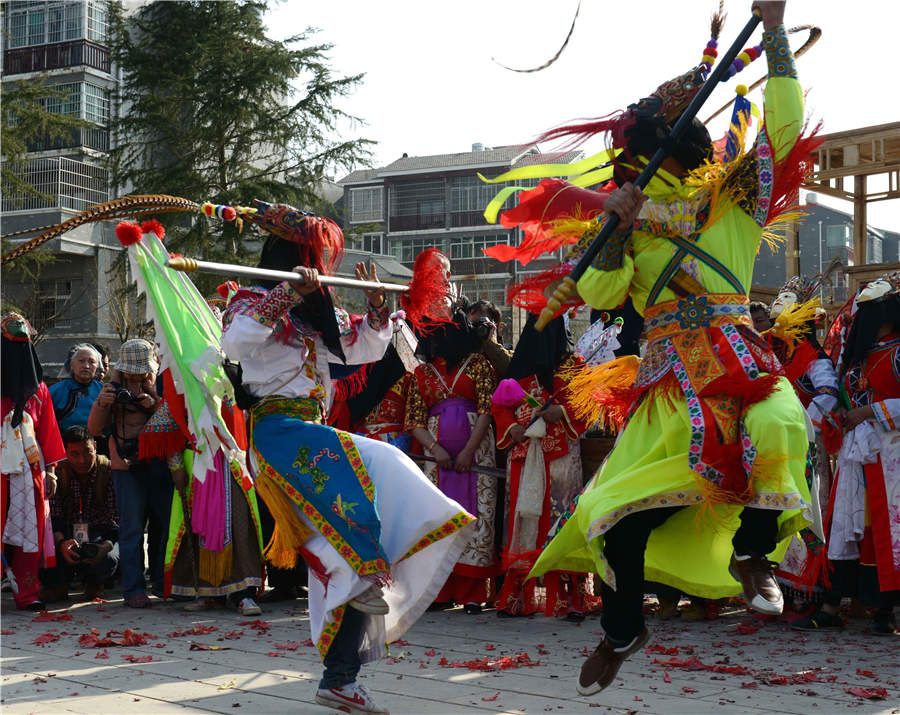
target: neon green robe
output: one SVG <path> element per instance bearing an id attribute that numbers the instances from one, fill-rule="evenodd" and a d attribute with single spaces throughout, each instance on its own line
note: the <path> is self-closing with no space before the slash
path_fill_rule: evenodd
<path id="1" fill-rule="evenodd" d="M 686 506 L 651 533 L 645 556 L 645 578 L 680 588 L 684 593 L 713 599 L 739 594 L 740 586 L 727 572 L 732 549 L 731 540 L 739 524 L 741 505 L 713 503 L 687 458 L 692 434 L 685 396 L 658 400 L 651 389 L 630 417 L 613 450 L 580 497 L 575 510 L 540 556 L 530 576 L 537 577 L 551 570 L 595 572 L 614 588 L 616 578 L 603 555 L 604 533 L 626 515 L 640 510 L 679 505 Z M 710 185 L 688 185 L 661 171 L 644 190 L 650 197 L 619 266 L 589 268 L 576 286 L 584 301 L 596 308 L 614 308 L 630 294 L 637 312 L 644 314 L 652 287 L 675 252 L 675 244 L 652 229 L 663 225 L 683 236 L 697 229 L 696 213 L 713 197 L 713 220 L 700 233 L 696 244 L 726 267 L 742 286 L 749 288 L 768 213 L 773 155 L 776 163 L 786 157 L 799 137 L 803 120 L 803 92 L 794 76 L 770 77 L 766 87 L 765 132 L 760 132 L 754 160 L 751 190 L 711 194 Z M 742 412 L 743 425 L 757 451 L 757 463 L 767 465 L 753 480 L 754 493 L 749 505 L 780 510 L 778 549 L 769 557 L 779 561 L 792 534 L 810 522 L 803 513 L 811 504 L 804 474 L 807 439 L 802 407 L 786 378 L 781 378 L 774 394 Z M 697 280 L 707 294 L 736 294 L 734 284 L 704 263 L 688 257 L 680 266 Z M 679 298 L 668 286 L 656 298 L 656 304 Z"/>

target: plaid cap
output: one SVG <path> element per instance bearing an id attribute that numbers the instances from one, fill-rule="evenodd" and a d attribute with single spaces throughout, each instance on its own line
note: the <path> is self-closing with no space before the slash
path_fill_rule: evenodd
<path id="1" fill-rule="evenodd" d="M 143 374 L 157 371 L 158 364 L 154 357 L 154 349 L 151 343 L 142 339 L 131 339 L 122 344 L 119 355 L 119 359 L 113 368 L 123 373 L 132 374 Z"/>

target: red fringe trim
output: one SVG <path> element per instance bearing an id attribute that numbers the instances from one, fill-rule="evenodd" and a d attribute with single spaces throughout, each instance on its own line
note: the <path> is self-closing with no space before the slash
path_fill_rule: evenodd
<path id="1" fill-rule="evenodd" d="M 561 126 L 543 132 L 534 142 L 538 143 L 550 141 L 566 140 L 557 149 L 569 149 L 578 147 L 597 134 L 608 133 L 611 145 L 618 147 L 625 146 L 625 130 L 633 124 L 635 120 L 630 112 L 618 111 L 612 114 Z"/>
<path id="2" fill-rule="evenodd" d="M 562 279 L 571 272 L 571 266 L 564 264 L 556 266 L 537 275 L 529 277 L 518 283 L 510 286 L 507 293 L 507 302 L 524 309 L 531 313 L 538 314 L 547 304 L 547 296 L 545 292 L 551 284 Z M 580 306 L 585 303 L 576 292 L 556 313 L 554 318 L 566 311 Z"/>
<path id="3" fill-rule="evenodd" d="M 139 453 L 138 458 L 142 460 L 154 458 L 164 458 L 184 451 L 188 445 L 188 441 L 179 431 L 166 433 L 162 432 L 145 432 L 140 435 L 139 444 Z"/>
<path id="4" fill-rule="evenodd" d="M 369 375 L 374 363 L 369 363 L 364 365 L 352 374 L 338 380 L 333 380 L 332 383 L 334 391 L 334 401 L 344 401 L 353 396 L 358 394 L 365 388 Z"/>
<path id="5" fill-rule="evenodd" d="M 446 324 L 451 322 L 448 300 L 450 289 L 445 261 L 450 262 L 438 248 L 428 248 L 417 257 L 413 267 L 413 278 L 409 285 L 409 290 L 400 297 L 400 303 L 406 314 L 406 320 L 417 334 L 427 334 Z"/>
<path id="6" fill-rule="evenodd" d="M 813 153 L 823 141 L 817 135 L 822 126 L 820 121 L 808 135 L 800 137 L 785 157 L 774 163 L 772 194 L 766 223 L 770 223 L 783 214 L 797 208 L 800 188 L 811 175 L 814 167 Z M 775 138 L 770 137 L 770 145 Z"/>

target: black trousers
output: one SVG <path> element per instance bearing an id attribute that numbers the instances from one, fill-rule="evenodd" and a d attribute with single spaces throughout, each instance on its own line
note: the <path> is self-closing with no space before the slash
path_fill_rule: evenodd
<path id="1" fill-rule="evenodd" d="M 644 629 L 644 620 L 642 610 L 644 590 L 644 556 L 650 532 L 682 508 L 677 506 L 655 509 L 634 513 L 622 519 L 606 533 L 603 553 L 615 575 L 616 590 L 602 582 L 603 613 L 601 622 L 608 639 L 615 645 L 627 644 Z M 740 514 L 741 524 L 732 541 L 736 554 L 767 554 L 775 549 L 779 511 L 745 507 Z"/>

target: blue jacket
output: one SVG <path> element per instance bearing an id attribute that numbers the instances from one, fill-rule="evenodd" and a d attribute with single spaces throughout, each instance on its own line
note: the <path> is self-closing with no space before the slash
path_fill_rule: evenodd
<path id="1" fill-rule="evenodd" d="M 102 388 L 102 383 L 96 379 L 87 385 L 83 385 L 69 377 L 49 387 L 60 432 L 71 426 L 86 426 L 92 406 Z"/>

